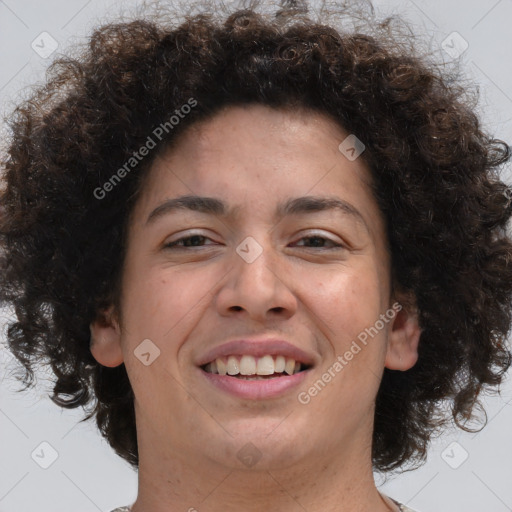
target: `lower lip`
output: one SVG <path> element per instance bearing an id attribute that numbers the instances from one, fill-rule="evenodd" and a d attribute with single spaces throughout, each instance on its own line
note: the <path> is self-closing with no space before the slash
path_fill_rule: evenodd
<path id="1" fill-rule="evenodd" d="M 233 395 L 242 398 L 255 400 L 268 399 L 283 395 L 303 382 L 310 369 L 302 371 L 293 375 L 257 380 L 250 380 L 240 379 L 227 375 L 212 374 L 200 369 L 203 375 L 214 385 L 220 389 Z"/>

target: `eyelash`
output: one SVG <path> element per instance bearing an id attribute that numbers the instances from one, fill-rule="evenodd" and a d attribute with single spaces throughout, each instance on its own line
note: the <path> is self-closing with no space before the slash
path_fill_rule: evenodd
<path id="1" fill-rule="evenodd" d="M 207 239 L 211 240 L 210 238 L 199 234 L 189 235 L 190 236 L 180 238 L 176 240 L 165 245 L 164 248 L 173 250 L 176 249 L 185 249 L 188 247 L 182 245 L 178 245 L 179 242 L 190 240 L 193 238 L 199 237 L 203 239 Z M 311 235 L 303 237 L 298 240 L 306 240 L 319 239 L 324 240 L 332 244 L 334 246 L 330 248 L 320 247 L 316 247 L 319 249 L 329 250 L 333 250 L 345 248 L 344 244 L 339 244 L 328 238 L 318 235 Z M 187 246 L 189 247 L 203 247 L 205 246 Z M 311 248 L 316 248 L 314 247 L 308 247 Z"/>

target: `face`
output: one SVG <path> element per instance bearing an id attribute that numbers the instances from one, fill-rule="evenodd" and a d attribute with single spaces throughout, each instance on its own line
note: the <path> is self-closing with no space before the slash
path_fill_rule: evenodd
<path id="1" fill-rule="evenodd" d="M 162 454 L 197 462 L 207 461 L 229 468 L 244 468 L 244 455 L 260 457 L 259 466 L 275 470 L 301 461 L 318 462 L 344 450 L 345 457 L 358 456 L 351 451 L 368 447 L 373 425 L 374 402 L 384 367 L 407 369 L 416 362 L 417 326 L 404 310 L 393 309 L 390 282 L 390 263 L 384 221 L 369 187 L 370 173 L 361 157 L 351 160 L 337 148 L 349 134 L 323 115 L 306 111 L 287 112 L 262 106 L 228 107 L 211 120 L 191 126 L 175 147 L 154 161 L 131 217 L 122 285 L 121 323 L 91 325 L 93 339 L 103 339 L 91 348 L 98 362 L 112 367 L 124 362 L 134 391 L 138 436 L 150 439 Z"/>

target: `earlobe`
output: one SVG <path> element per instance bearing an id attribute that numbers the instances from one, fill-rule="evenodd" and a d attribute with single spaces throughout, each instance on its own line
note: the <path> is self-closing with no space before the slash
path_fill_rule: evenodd
<path id="1" fill-rule="evenodd" d="M 405 371 L 411 368 L 416 364 L 418 357 L 418 347 L 421 334 L 421 329 L 419 325 L 418 314 L 415 308 L 408 306 L 403 306 L 397 313 L 394 319 L 388 335 L 388 344 L 385 362 L 385 367 L 391 369 Z"/>
<path id="2" fill-rule="evenodd" d="M 121 343 L 121 331 L 118 323 L 114 315 L 114 309 L 112 305 L 106 310 L 99 311 L 97 317 L 90 325 L 90 351 L 97 362 L 107 367 L 116 367 L 124 362 Z"/>

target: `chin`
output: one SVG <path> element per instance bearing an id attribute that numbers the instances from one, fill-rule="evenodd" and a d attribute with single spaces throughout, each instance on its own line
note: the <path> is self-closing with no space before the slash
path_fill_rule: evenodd
<path id="1" fill-rule="evenodd" d="M 222 425 L 229 433 L 214 441 L 215 447 L 211 446 L 202 452 L 217 463 L 238 470 L 244 469 L 251 470 L 274 470 L 289 469 L 292 465 L 301 461 L 306 454 L 306 448 L 303 441 L 308 438 L 308 434 L 290 431 L 289 425 L 285 425 L 285 417 L 259 420 L 240 420 L 235 428 L 227 423 Z"/>

